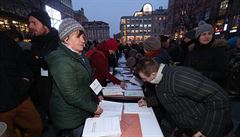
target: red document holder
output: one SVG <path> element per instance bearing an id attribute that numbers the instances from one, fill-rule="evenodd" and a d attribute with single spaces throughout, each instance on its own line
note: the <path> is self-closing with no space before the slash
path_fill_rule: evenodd
<path id="1" fill-rule="evenodd" d="M 120 122 L 120 124 L 122 133 L 121 137 L 142 137 L 141 126 L 139 116 L 138 114 L 122 114 L 121 124 Z"/>

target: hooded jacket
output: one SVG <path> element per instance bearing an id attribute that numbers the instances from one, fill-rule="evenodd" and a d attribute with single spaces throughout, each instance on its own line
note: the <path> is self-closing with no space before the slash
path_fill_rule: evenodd
<path id="1" fill-rule="evenodd" d="M 91 66 L 94 72 L 94 79 L 98 79 L 98 80 L 102 86 L 106 86 L 107 84 L 107 79 L 114 83 L 115 84 L 120 84 L 121 81 L 119 80 L 111 74 L 109 72 L 109 68 L 108 59 L 110 55 L 108 46 L 109 47 L 107 42 L 101 42 L 97 47 L 92 49 L 86 53 L 86 56 L 90 61 Z"/>

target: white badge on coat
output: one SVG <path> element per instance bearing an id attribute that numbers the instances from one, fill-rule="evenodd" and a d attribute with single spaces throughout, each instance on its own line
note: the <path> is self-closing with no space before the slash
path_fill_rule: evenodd
<path id="1" fill-rule="evenodd" d="M 48 76 L 48 70 L 43 70 L 45 69 L 41 68 L 41 76 L 49 77 Z"/>
<path id="2" fill-rule="evenodd" d="M 94 92 L 97 96 L 99 93 L 103 88 L 102 86 L 96 78 L 90 85 L 90 87 Z"/>

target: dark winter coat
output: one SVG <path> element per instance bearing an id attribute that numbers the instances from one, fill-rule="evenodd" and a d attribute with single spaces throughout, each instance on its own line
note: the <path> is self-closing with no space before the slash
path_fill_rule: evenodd
<path id="1" fill-rule="evenodd" d="M 206 45 L 202 45 L 199 43 L 197 43 L 195 44 L 193 49 L 187 53 L 187 56 L 185 57 L 184 66 L 187 66 L 193 68 L 209 78 L 214 81 L 218 83 L 218 84 L 222 84 L 222 83 L 226 77 L 226 70 L 228 58 L 227 57 L 226 47 L 220 47 L 217 45 L 214 44 L 218 41 L 213 41 Z"/>
<path id="2" fill-rule="evenodd" d="M 231 130 L 230 104 L 227 96 L 224 90 L 218 85 L 214 82 L 203 76 L 199 73 L 190 68 L 182 67 L 165 66 L 162 72 L 163 76 L 161 81 L 156 85 L 156 94 L 155 103 L 160 102 L 164 107 L 175 123 L 179 129 L 192 136 L 195 132 L 200 131 L 204 135 L 208 137 L 221 137 L 225 134 Z"/>
<path id="3" fill-rule="evenodd" d="M 226 84 L 225 86 L 227 91 L 229 91 L 229 93 L 232 93 L 232 91 L 238 94 L 236 95 L 239 95 L 240 93 L 240 48 L 235 48 L 229 51 L 229 62 L 227 68 L 228 66 L 228 72 L 227 79 L 225 84 Z"/>
<path id="4" fill-rule="evenodd" d="M 49 33 L 47 35 L 38 37 L 33 37 L 31 42 L 32 46 L 30 55 L 28 63 L 34 73 L 35 81 L 31 89 L 31 96 L 34 103 L 37 107 L 40 106 L 45 110 L 47 111 L 49 106 L 49 102 L 51 94 L 52 85 L 52 81 L 50 75 L 46 76 L 41 76 L 41 69 L 45 70 L 46 72 L 48 69 L 48 67 L 44 59 L 51 51 L 55 50 L 58 46 L 59 39 L 57 30 L 53 28 L 51 28 Z"/>
<path id="5" fill-rule="evenodd" d="M 25 59 L 22 53 L 21 49 L 15 41 L 5 35 L 1 32 L 0 33 L 0 42 L 1 40 L 0 49 L 0 112 L 4 112 L 10 110 L 14 108 L 26 99 L 29 95 L 28 90 L 31 85 L 33 81 L 33 76 L 30 70 L 26 65 Z"/>

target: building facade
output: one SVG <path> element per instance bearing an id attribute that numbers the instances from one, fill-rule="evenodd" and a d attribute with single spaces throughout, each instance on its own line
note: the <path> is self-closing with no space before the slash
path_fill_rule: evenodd
<path id="1" fill-rule="evenodd" d="M 24 33 L 28 33 L 28 23 L 27 16 L 30 12 L 38 9 L 41 8 L 41 5 L 39 1 L 35 0 L 27 0 L 24 2 L 23 3 L 17 0 L 12 0 L 12 2 L 9 2 L 9 0 L 1 0 L 0 3 L 0 29 L 1 31 L 11 29 L 9 28 L 14 26 Z"/>
<path id="2" fill-rule="evenodd" d="M 152 36 L 157 37 L 160 35 L 164 35 L 167 34 L 167 28 L 166 30 L 167 22 L 167 10 L 162 8 L 163 7 L 159 7 L 159 9 L 154 10 L 152 13 Z"/>
<path id="3" fill-rule="evenodd" d="M 204 20 L 209 20 L 211 16 L 210 17 L 210 13 L 214 13 L 209 10 L 216 11 L 216 7 L 215 9 L 212 9 L 208 8 L 212 5 L 214 5 L 215 0 L 211 1 L 209 1 L 206 5 L 206 0 L 183 0 L 179 1 L 175 0 L 169 0 L 168 11 L 168 18 L 167 16 L 168 24 L 167 28 L 169 34 L 174 36 L 176 38 L 182 37 L 185 32 L 196 27 L 198 22 L 204 18 L 206 19 Z"/>
<path id="4" fill-rule="evenodd" d="M 198 23 L 200 20 L 204 20 L 209 23 L 213 25 L 215 28 L 215 35 L 218 37 L 223 37 L 227 38 L 236 34 L 239 33 L 240 15 L 240 11 L 238 7 L 240 6 L 240 1 L 238 0 L 210 0 L 212 1 L 206 0 L 184 0 L 180 1 L 176 0 L 169 0 L 168 7 L 168 18 L 167 16 L 168 23 L 167 27 L 168 31 L 169 34 L 174 35 L 176 39 L 177 38 L 181 37 L 185 32 L 196 27 Z"/>
<path id="5" fill-rule="evenodd" d="M 145 3 L 140 11 L 136 11 L 133 16 L 125 16 L 121 17 L 120 26 L 120 28 L 122 36 L 121 41 L 122 39 L 123 43 L 138 43 L 143 41 L 147 38 L 151 36 L 155 36 L 157 37 L 160 35 L 165 33 L 165 29 L 164 28 L 166 24 L 166 10 L 160 8 L 154 11 L 152 6 L 150 3 Z"/>
<path id="6" fill-rule="evenodd" d="M 89 22 L 83 22 L 82 24 L 85 30 L 87 39 L 91 41 L 94 41 L 95 40 L 100 42 L 109 38 L 110 38 L 110 33 L 109 28 L 110 30 L 109 24 L 101 21 L 93 21 Z"/>
<path id="7" fill-rule="evenodd" d="M 84 9 L 82 7 L 80 10 L 76 11 L 74 11 L 74 17 L 78 22 L 82 24 L 84 22 L 88 22 L 88 20 L 84 13 Z"/>
<path id="8" fill-rule="evenodd" d="M 0 3 L 0 29 L 1 31 L 10 29 L 11 27 L 15 27 L 28 37 L 29 32 L 28 27 L 28 18 L 27 16 L 30 12 L 35 11 L 41 9 L 47 11 L 51 18 L 52 24 L 53 27 L 61 18 L 68 17 L 73 17 L 73 11 L 70 6 L 62 3 L 61 1 L 57 0 L 11 0 L 11 2 L 8 0 L 1 0 Z M 66 0 L 70 2 L 71 4 L 71 0 Z"/>

